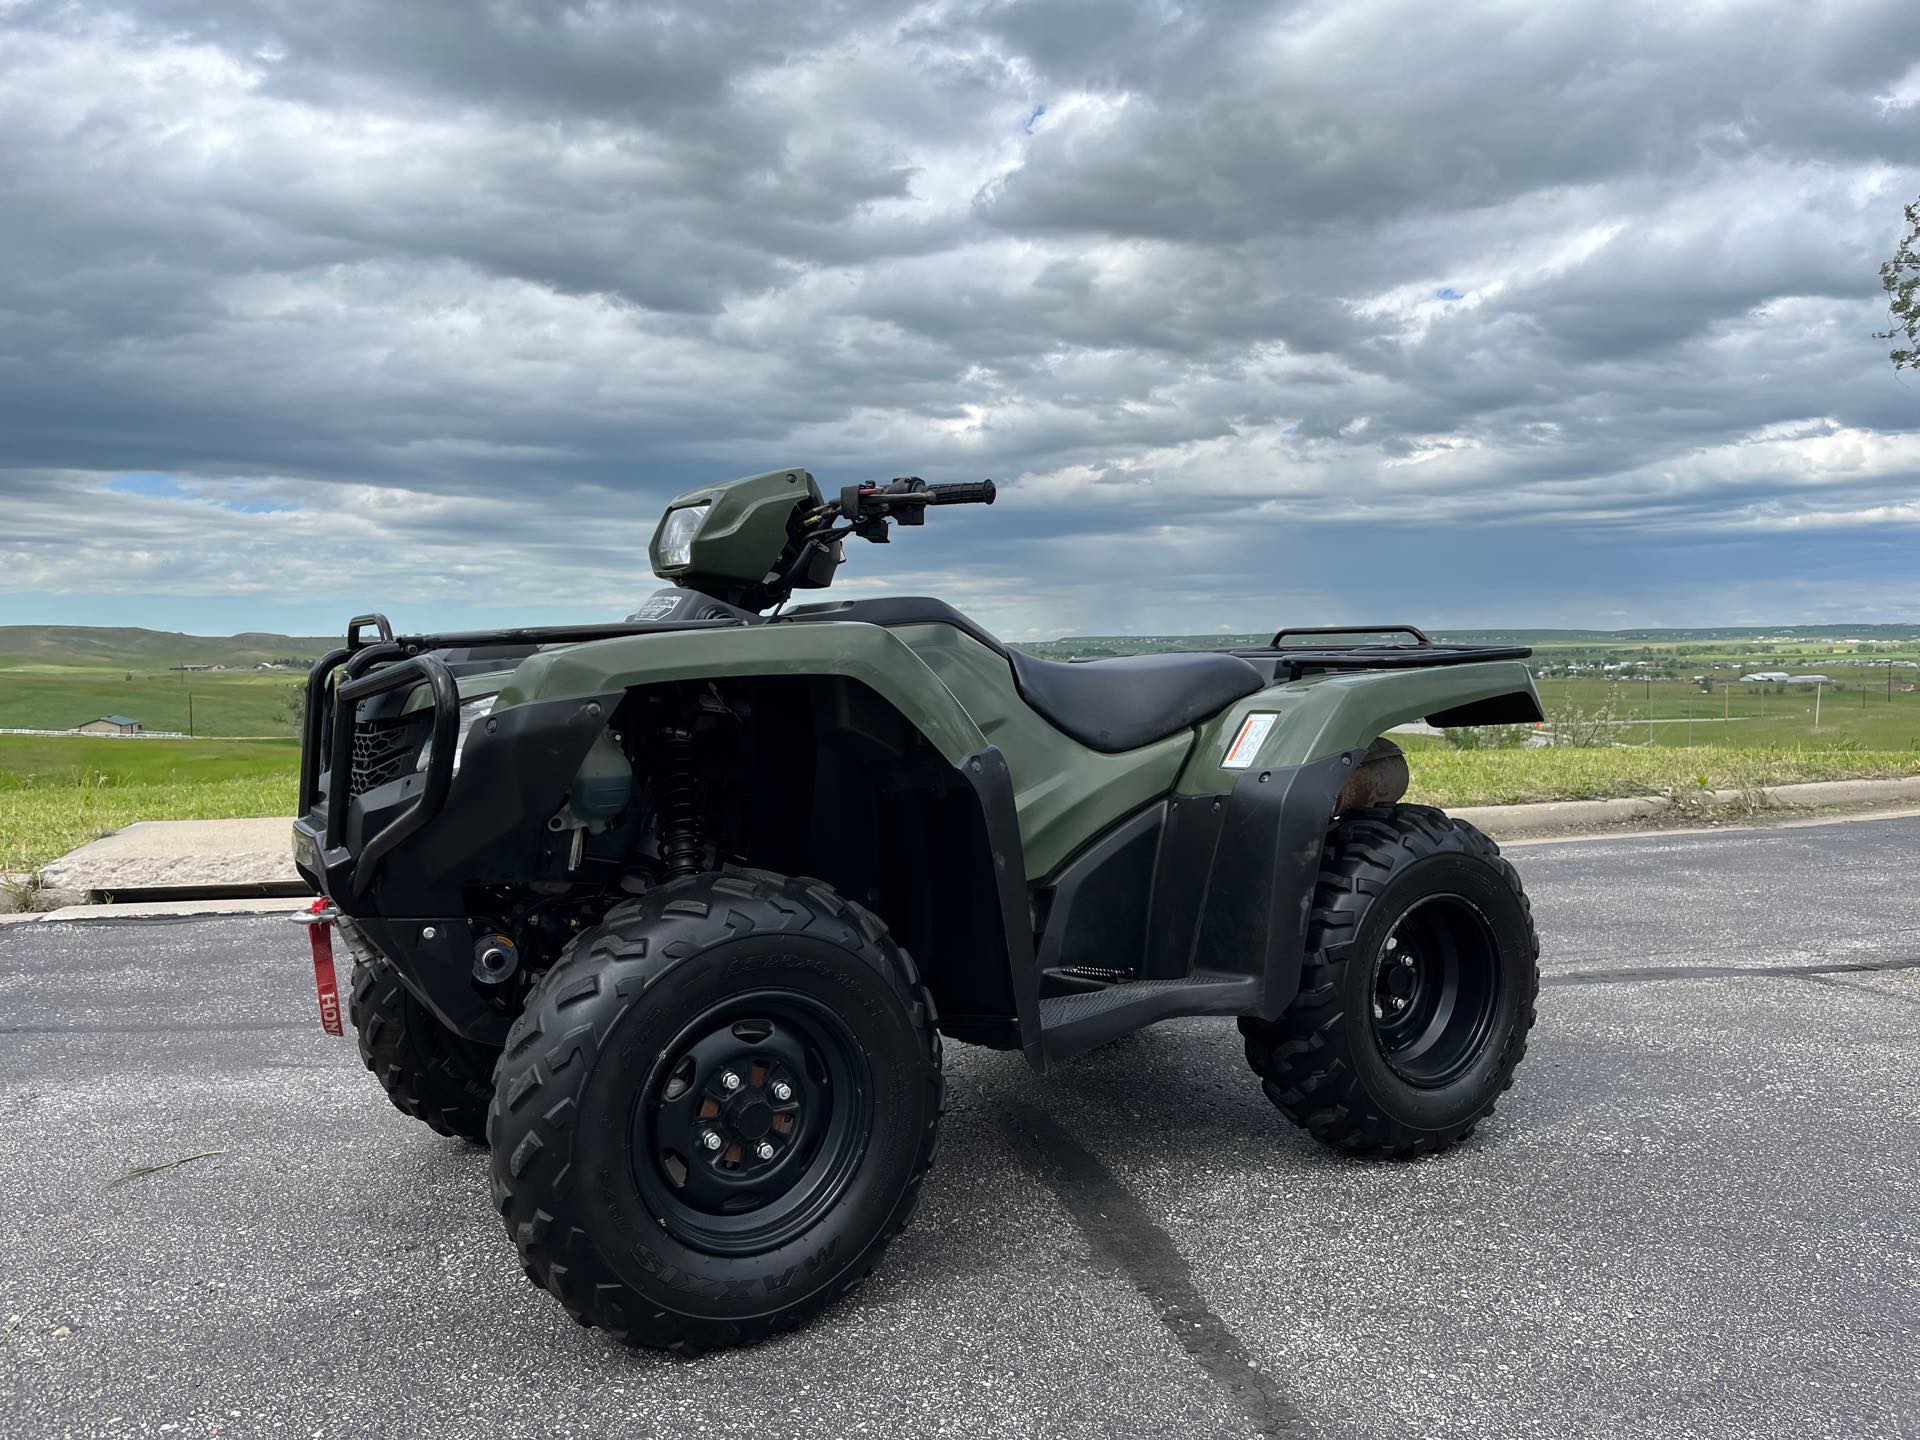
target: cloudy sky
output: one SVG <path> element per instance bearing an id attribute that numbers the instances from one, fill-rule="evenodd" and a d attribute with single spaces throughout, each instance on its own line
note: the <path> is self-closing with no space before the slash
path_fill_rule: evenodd
<path id="1" fill-rule="evenodd" d="M 1011 637 L 1378 619 L 1577 626 L 1920 618 L 1920 382 L 1888 368 L 1877 274 L 1920 187 L 1920 6 L 1909 0 L 1195 3 L 538 3 L 534 0 L 0 0 L 0 620 L 323 631 L 373 605 L 414 626 L 618 616 L 651 588 L 644 544 L 665 498 L 707 480 L 797 463 L 834 485 L 904 473 L 1002 482 L 995 509 L 945 512 L 885 549 L 857 544 L 835 593 L 941 593 Z"/>

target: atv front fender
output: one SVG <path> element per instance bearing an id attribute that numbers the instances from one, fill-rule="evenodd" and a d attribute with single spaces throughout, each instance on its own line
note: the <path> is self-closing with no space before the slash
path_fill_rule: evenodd
<path id="1" fill-rule="evenodd" d="M 803 626 L 778 623 L 739 628 L 707 629 L 617 637 L 538 654 L 522 662 L 501 691 L 494 713 L 504 713 L 517 705 L 575 695 L 591 695 L 672 681 L 747 676 L 839 675 L 860 682 L 886 699 L 956 768 L 988 741 L 949 690 L 914 652 L 883 627 L 857 623 L 809 623 Z"/>

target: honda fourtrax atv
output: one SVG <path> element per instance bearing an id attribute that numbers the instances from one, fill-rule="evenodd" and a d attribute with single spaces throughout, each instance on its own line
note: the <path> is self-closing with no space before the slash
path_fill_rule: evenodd
<path id="1" fill-rule="evenodd" d="M 993 502 L 993 483 L 856 485 L 826 499 L 809 472 L 792 468 L 692 491 L 671 502 L 650 545 L 661 588 L 624 624 L 397 637 L 381 616 L 358 618 L 309 678 L 295 858 L 322 898 L 310 920 L 317 964 L 335 926 L 356 961 L 349 1007 L 363 1058 L 399 1108 L 440 1131 L 490 1145 L 493 1197 L 529 1276 L 578 1318 L 636 1344 L 686 1351 L 751 1342 L 802 1323 L 860 1282 L 912 1216 L 935 1151 L 943 1106 L 942 1037 L 1020 1053 L 1037 1072 L 1170 1016 L 1237 1017 L 1248 1063 L 1279 1112 L 1333 1147 L 1378 1157 L 1428 1154 L 1467 1136 L 1509 1085 L 1535 1015 L 1537 942 L 1520 882 L 1490 840 L 1433 808 L 1402 804 L 1408 766 L 1384 732 L 1406 721 L 1461 727 L 1541 718 L 1523 650 L 1437 645 L 1413 628 L 1281 631 L 1266 647 L 1057 663 L 1022 654 L 934 598 L 869 599 L 788 607 L 792 591 L 830 583 L 848 536 L 879 542 L 943 505 Z"/>

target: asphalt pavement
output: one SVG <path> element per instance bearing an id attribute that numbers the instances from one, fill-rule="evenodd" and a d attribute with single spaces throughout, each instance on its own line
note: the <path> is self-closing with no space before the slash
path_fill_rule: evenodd
<path id="1" fill-rule="evenodd" d="M 394 1113 L 346 1041 L 319 1033 L 302 936 L 283 921 L 238 917 L 0 927 L 0 1435 L 1272 1436 L 1339 1437 L 1894 1437 L 1920 1432 L 1920 817 L 1887 821 L 1511 847 L 1535 904 L 1545 946 L 1539 1028 L 1515 1089 L 1466 1147 L 1412 1164 L 1357 1163 L 1323 1150 L 1273 1112 L 1244 1066 L 1230 1023 L 1173 1021 L 1036 1080 L 1016 1057 L 949 1045 L 952 1112 L 920 1215 L 867 1287 L 799 1335 L 689 1363 L 625 1350 L 575 1323 L 525 1282 L 486 1196 L 485 1157 Z M 220 1152 L 131 1180 L 131 1167 Z"/>

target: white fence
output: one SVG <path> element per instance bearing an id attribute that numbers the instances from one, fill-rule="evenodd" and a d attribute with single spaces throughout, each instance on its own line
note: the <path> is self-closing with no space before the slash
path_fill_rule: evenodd
<path id="1" fill-rule="evenodd" d="M 36 729 L 0 727 L 0 734 L 58 737 L 73 736 L 114 740 L 192 738 L 181 732 L 142 731 L 135 733 L 105 732 L 93 732 L 74 730 Z M 244 738 L 278 738 L 274 737 L 239 737 Z"/>

